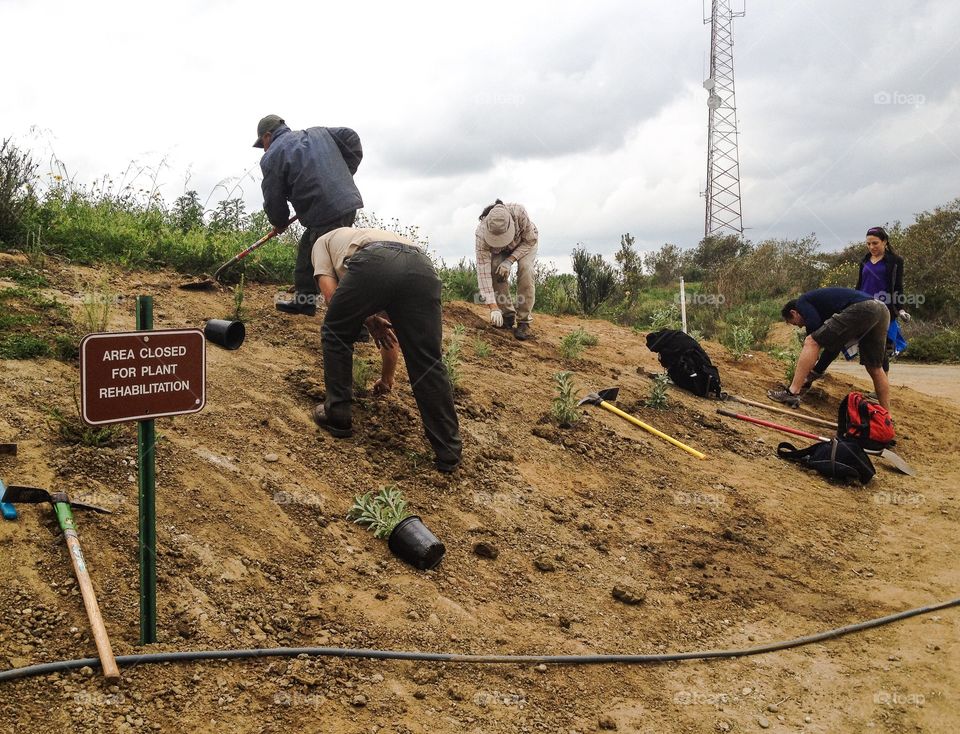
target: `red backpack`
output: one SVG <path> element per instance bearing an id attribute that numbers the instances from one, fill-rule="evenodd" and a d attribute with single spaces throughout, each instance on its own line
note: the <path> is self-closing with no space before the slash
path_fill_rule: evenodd
<path id="1" fill-rule="evenodd" d="M 880 450 L 892 444 L 895 438 L 894 422 L 889 412 L 876 402 L 868 399 L 860 392 L 851 392 L 840 402 L 838 414 L 838 437 L 849 437 L 866 449 Z"/>

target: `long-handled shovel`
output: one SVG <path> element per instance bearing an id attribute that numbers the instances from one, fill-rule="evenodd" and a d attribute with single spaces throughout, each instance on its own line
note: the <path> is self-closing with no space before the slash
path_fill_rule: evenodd
<path id="1" fill-rule="evenodd" d="M 179 288 L 187 290 L 208 290 L 215 287 L 220 277 L 225 271 L 279 234 L 278 228 L 273 228 L 272 230 L 248 247 L 220 266 L 211 277 L 206 277 L 180 284 Z M 287 223 L 286 227 L 296 221 L 298 217 L 294 216 Z"/>
<path id="2" fill-rule="evenodd" d="M 730 411 L 722 408 L 716 409 L 719 414 L 794 435 L 820 441 L 829 441 L 829 438 L 786 426 Z M 889 449 L 885 448 L 881 450 L 864 449 L 866 453 L 886 459 L 897 469 L 907 475 L 914 476 L 916 472 L 897 454 Z"/>
<path id="3" fill-rule="evenodd" d="M 617 408 L 608 401 L 615 401 L 620 388 L 615 387 L 602 390 L 595 393 L 590 393 L 578 402 L 578 405 L 590 404 L 602 407 L 639 427 L 695 456 L 700 459 L 706 459 L 706 455 L 656 429 L 633 416 Z"/>
<path id="4" fill-rule="evenodd" d="M 110 513 L 107 509 L 83 503 L 70 501 L 66 493 L 60 492 L 53 493 L 41 488 L 18 486 L 7 486 L 0 497 L 0 502 L 38 504 L 48 502 L 52 505 L 60 527 L 64 535 L 90 624 L 104 676 L 110 682 L 116 682 L 121 677 L 103 621 L 77 535 L 71 507 L 105 513 Z"/>
<path id="5" fill-rule="evenodd" d="M 748 399 L 734 395 L 727 395 L 727 400 L 732 400 L 743 404 L 752 406 L 802 419 L 820 425 L 836 429 L 837 423 L 799 412 L 796 410 L 789 410 L 761 402 Z"/>

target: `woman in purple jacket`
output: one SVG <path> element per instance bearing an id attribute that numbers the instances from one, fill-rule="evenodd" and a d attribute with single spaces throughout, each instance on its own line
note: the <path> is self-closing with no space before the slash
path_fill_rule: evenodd
<path id="1" fill-rule="evenodd" d="M 869 228 L 866 234 L 867 253 L 862 257 L 856 289 L 867 294 L 884 303 L 890 311 L 891 324 L 901 315 L 906 322 L 911 317 L 903 308 L 903 259 L 894 252 L 889 242 L 889 237 L 884 228 L 878 226 Z M 839 353 L 824 350 L 807 379 L 805 388 L 809 388 L 812 383 L 823 376 L 829 366 Z M 883 365 L 884 371 L 889 372 L 890 340 Z"/>

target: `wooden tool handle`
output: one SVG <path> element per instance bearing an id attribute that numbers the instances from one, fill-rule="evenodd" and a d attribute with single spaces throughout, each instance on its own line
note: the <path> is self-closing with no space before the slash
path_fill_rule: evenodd
<path id="1" fill-rule="evenodd" d="M 87 570 L 78 538 L 74 530 L 65 530 L 65 536 L 69 552 L 91 628 L 104 676 L 111 683 L 119 681 L 120 675 L 114 656 L 109 638 L 103 621 L 89 574 Z"/>
<path id="2" fill-rule="evenodd" d="M 805 420 L 813 423 L 836 429 L 837 423 L 799 412 L 795 410 L 789 410 L 770 405 L 766 403 L 755 401 L 737 396 L 730 395 L 729 399 L 748 405 L 759 407 L 774 412 L 780 413 Z"/>

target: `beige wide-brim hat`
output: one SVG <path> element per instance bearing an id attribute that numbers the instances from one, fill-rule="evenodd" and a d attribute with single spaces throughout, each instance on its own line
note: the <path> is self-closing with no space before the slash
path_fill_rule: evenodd
<path id="1" fill-rule="evenodd" d="M 507 247 L 514 241 L 516 234 L 516 227 L 513 218 L 505 205 L 498 204 L 492 208 L 483 221 L 482 237 L 486 245 L 492 249 L 498 250 Z"/>

